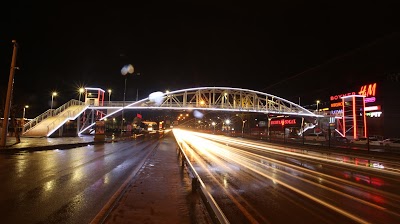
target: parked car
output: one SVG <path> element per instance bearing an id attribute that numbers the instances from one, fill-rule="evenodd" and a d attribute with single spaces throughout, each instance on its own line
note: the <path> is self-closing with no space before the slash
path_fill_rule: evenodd
<path id="1" fill-rule="evenodd" d="M 307 141 L 326 141 L 325 137 L 322 133 L 320 134 L 316 133 L 312 133 L 310 134 L 304 135 L 304 139 Z"/>
<path id="2" fill-rule="evenodd" d="M 389 139 L 386 139 L 382 141 L 381 140 L 381 145 L 389 147 L 400 147 L 400 139 L 393 139 L 387 138 Z"/>
<path id="3" fill-rule="evenodd" d="M 347 144 L 353 142 L 351 140 L 345 137 L 341 136 L 336 136 L 335 139 L 337 142 L 343 143 Z"/>
<path id="4" fill-rule="evenodd" d="M 360 137 L 360 138 L 354 140 L 353 142 L 354 144 L 358 144 L 367 145 L 368 143 L 368 139 L 364 137 Z M 374 137 L 369 137 L 369 145 L 381 145 L 380 141 L 381 142 L 378 138 Z"/>

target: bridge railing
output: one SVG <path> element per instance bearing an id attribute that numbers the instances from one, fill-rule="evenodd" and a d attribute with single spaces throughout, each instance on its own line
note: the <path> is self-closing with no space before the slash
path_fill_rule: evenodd
<path id="1" fill-rule="evenodd" d="M 256 105 L 247 107 L 237 106 L 236 107 L 227 105 L 216 104 L 214 105 L 203 105 L 200 107 L 196 106 L 196 103 L 185 103 L 187 104 L 179 103 L 174 103 L 170 102 L 159 105 L 156 105 L 152 103 L 147 102 L 147 103 L 139 105 L 134 106 L 141 107 L 167 108 L 169 107 L 173 108 L 186 107 L 192 107 L 201 110 L 201 108 L 208 109 L 213 109 L 211 108 L 220 109 L 227 109 L 227 110 L 231 109 L 241 111 L 257 111 L 264 112 L 287 113 L 298 113 L 303 111 L 298 109 L 290 107 L 276 107 L 268 106 L 270 107 Z M 130 108 L 126 107 L 136 101 L 112 101 L 110 102 L 104 102 L 104 107 L 123 107 Z M 90 106 L 90 108 L 95 108 L 99 106 Z"/>
<path id="2" fill-rule="evenodd" d="M 103 106 L 110 107 L 119 107 L 126 106 L 135 102 L 137 101 L 124 101 L 126 102 L 122 101 L 104 101 L 104 102 Z"/>
<path id="3" fill-rule="evenodd" d="M 258 105 L 251 106 L 245 107 L 247 106 L 231 106 L 218 104 L 212 105 L 203 105 L 199 107 L 194 103 L 186 103 L 188 104 L 184 105 L 181 103 L 173 103 L 169 102 L 161 105 L 151 105 L 153 104 L 149 103 L 146 105 L 150 107 L 154 106 L 154 108 L 165 108 L 172 107 L 170 108 L 188 107 L 192 107 L 201 110 L 201 108 L 208 109 L 212 108 L 219 109 L 232 109 L 242 111 L 254 111 L 269 112 L 267 111 L 274 112 L 282 113 L 285 112 L 292 113 L 301 112 L 301 110 L 295 108 L 285 107 L 276 107 L 256 106 Z M 143 105 L 139 105 L 137 106 L 141 106 Z"/>

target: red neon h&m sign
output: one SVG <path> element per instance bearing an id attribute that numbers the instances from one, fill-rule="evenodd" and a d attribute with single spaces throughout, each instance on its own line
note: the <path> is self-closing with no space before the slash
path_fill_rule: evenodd
<path id="1" fill-rule="evenodd" d="M 376 96 L 376 83 L 372 83 L 374 84 L 365 85 L 360 88 L 359 94 L 362 95 L 366 96 L 367 97 L 372 97 Z"/>

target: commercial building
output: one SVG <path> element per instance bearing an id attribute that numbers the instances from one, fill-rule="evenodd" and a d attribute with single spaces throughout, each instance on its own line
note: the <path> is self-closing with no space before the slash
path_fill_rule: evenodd
<path id="1" fill-rule="evenodd" d="M 355 138 L 369 136 L 377 136 L 381 138 L 391 138 L 400 137 L 400 74 L 389 74 L 384 79 L 371 83 L 362 83 L 358 86 L 349 88 L 348 91 L 329 96 L 330 105 L 329 110 L 329 115 L 335 115 L 336 119 L 336 131 L 345 136 L 350 136 L 350 138 Z M 350 103 L 352 99 L 357 99 L 354 103 Z"/>

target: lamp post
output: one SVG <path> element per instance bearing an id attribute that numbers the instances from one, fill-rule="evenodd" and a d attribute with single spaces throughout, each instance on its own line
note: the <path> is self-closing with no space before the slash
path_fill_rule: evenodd
<path id="1" fill-rule="evenodd" d="M 8 130 L 8 122 L 11 105 L 12 97 L 12 92 L 13 88 L 14 78 L 15 69 L 19 68 L 15 66 L 16 64 L 16 59 L 18 47 L 16 40 L 12 40 L 13 46 L 13 51 L 11 65 L 7 92 L 5 105 L 4 114 L 4 118 L 2 126 L 2 131 L 0 141 L 0 146 L 6 146 L 6 138 Z"/>
<path id="2" fill-rule="evenodd" d="M 81 96 L 84 91 L 85 91 L 84 88 L 79 88 L 78 92 L 79 90 L 79 102 L 81 100 Z"/>
<path id="3" fill-rule="evenodd" d="M 316 101 L 317 105 L 317 113 L 318 111 L 318 106 L 320 102 L 320 100 L 318 100 Z"/>
<path id="4" fill-rule="evenodd" d="M 25 105 L 23 109 L 22 124 L 22 126 L 24 126 L 25 120 L 26 109 L 29 108 L 29 105 Z"/>
<path id="5" fill-rule="evenodd" d="M 53 108 L 54 97 L 57 96 L 57 92 L 53 92 L 52 94 L 51 103 L 51 113 L 53 114 L 52 110 Z"/>
<path id="6" fill-rule="evenodd" d="M 228 132 L 230 128 L 230 122 L 231 122 L 228 118 L 227 120 L 226 118 L 225 123 L 228 127 Z"/>
<path id="7" fill-rule="evenodd" d="M 247 120 L 243 120 L 242 118 L 242 137 L 244 137 L 244 127 Z"/>
<path id="8" fill-rule="evenodd" d="M 122 111 L 121 128 L 121 136 L 123 132 L 124 118 L 124 110 L 125 104 L 126 88 L 127 74 L 133 74 L 134 70 L 134 68 L 130 63 L 129 65 L 125 65 L 121 70 L 121 73 L 124 77 L 125 75 L 124 86 L 123 103 L 122 107 Z"/>
<path id="9" fill-rule="evenodd" d="M 240 118 L 242 122 L 242 127 L 241 134 L 242 132 L 242 137 L 244 137 L 244 127 L 247 120 L 243 120 L 242 116 L 241 118 L 237 113 L 236 116 Z"/>
<path id="10" fill-rule="evenodd" d="M 214 132 L 213 132 L 215 135 L 215 130 L 216 122 L 212 122 L 212 125 L 214 129 Z"/>
<path id="11" fill-rule="evenodd" d="M 107 91 L 108 93 L 109 103 L 110 105 L 110 99 L 112 91 L 113 90 L 109 89 Z"/>

